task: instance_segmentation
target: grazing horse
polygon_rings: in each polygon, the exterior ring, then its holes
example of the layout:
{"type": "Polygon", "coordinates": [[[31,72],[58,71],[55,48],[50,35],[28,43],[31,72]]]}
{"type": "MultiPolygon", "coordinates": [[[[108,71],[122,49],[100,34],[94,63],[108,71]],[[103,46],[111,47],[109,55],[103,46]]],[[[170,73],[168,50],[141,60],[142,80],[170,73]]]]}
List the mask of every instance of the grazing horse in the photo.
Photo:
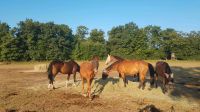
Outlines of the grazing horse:
{"type": "Polygon", "coordinates": [[[80,65],[80,74],[82,81],[82,93],[84,96],[84,80],[88,81],[87,82],[87,92],[86,96],[89,96],[90,100],[92,100],[91,93],[91,84],[94,78],[98,71],[99,63],[99,58],[96,56],[94,56],[90,61],[84,62],[80,65]]]}
{"type": "Polygon", "coordinates": [[[80,71],[80,67],[75,61],[71,60],[67,62],[62,62],[64,61],[55,60],[57,61],[52,61],[49,65],[48,69],[47,73],[48,72],[49,85],[48,86],[49,89],[52,88],[52,85],[54,90],[55,88],[53,84],[54,79],[59,72],[63,74],[68,74],[67,80],[66,82],[66,86],[68,86],[68,82],[71,74],[73,74],[74,78],[74,85],[76,81],[76,72],[79,72],[80,71]]]}
{"type": "Polygon", "coordinates": [[[159,75],[162,79],[162,83],[164,84],[162,84],[163,88],[162,89],[163,93],[167,92],[167,90],[166,85],[169,84],[173,84],[174,80],[173,78],[173,74],[168,63],[167,62],[159,61],[156,63],[155,73],[156,71],[156,80],[155,85],[157,89],[157,83],[159,75]]]}
{"type": "Polygon", "coordinates": [[[126,79],[126,75],[130,75],[135,76],[133,75],[139,74],[140,79],[140,83],[138,87],[139,88],[140,88],[144,89],[145,85],[145,78],[149,68],[148,65],[148,63],[143,61],[137,60],[124,60],[122,61],[117,61],[113,63],[109,66],[103,70],[102,77],[102,79],[106,79],[109,74],[110,71],[114,71],[113,70],[118,72],[120,77],[123,79],[124,83],[124,87],[126,87],[126,83],[127,83],[126,79]]]}
{"type": "MultiPolygon", "coordinates": [[[[105,64],[107,65],[114,62],[119,61],[121,61],[126,60],[118,56],[110,55],[108,53],[108,56],[106,60],[106,63],[105,64]]],[[[148,65],[150,76],[150,82],[151,80],[150,84],[152,88],[153,87],[154,81],[154,75],[155,73],[154,68],[152,64],[148,63],[148,65]]],[[[134,77],[138,77],[138,82],[139,80],[139,74],[137,73],[138,74],[134,75],[134,77]]]]}

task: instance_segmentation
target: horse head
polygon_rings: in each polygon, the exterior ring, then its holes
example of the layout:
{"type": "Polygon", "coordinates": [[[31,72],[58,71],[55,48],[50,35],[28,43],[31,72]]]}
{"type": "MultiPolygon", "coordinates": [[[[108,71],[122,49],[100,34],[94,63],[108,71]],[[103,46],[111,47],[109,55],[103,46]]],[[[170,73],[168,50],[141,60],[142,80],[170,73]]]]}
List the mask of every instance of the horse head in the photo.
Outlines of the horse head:
{"type": "Polygon", "coordinates": [[[111,56],[108,54],[105,64],[108,65],[111,61],[111,56]]]}
{"type": "Polygon", "coordinates": [[[174,84],[174,74],[172,72],[171,74],[165,73],[165,75],[168,81],[168,84],[171,84],[169,85],[174,84]]]}
{"type": "Polygon", "coordinates": [[[108,53],[108,56],[106,60],[106,63],[105,64],[107,65],[111,63],[112,62],[124,60],[124,59],[118,56],[110,55],[108,53]]]}
{"type": "Polygon", "coordinates": [[[93,67],[93,71],[94,69],[95,75],[98,71],[99,63],[99,60],[95,59],[91,60],[91,62],[93,67]]]}
{"type": "Polygon", "coordinates": [[[105,80],[108,76],[108,72],[105,68],[102,73],[102,79],[105,80]]]}

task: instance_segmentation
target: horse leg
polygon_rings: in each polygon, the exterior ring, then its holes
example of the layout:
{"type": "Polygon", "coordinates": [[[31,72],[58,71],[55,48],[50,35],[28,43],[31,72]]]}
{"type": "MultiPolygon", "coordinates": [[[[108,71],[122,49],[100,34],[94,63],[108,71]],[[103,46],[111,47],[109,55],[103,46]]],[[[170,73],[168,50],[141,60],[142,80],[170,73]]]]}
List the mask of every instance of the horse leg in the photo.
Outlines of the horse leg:
{"type": "Polygon", "coordinates": [[[66,87],[68,87],[69,80],[70,78],[70,74],[67,74],[67,76],[66,87]]]}
{"type": "Polygon", "coordinates": [[[137,74],[136,78],[137,76],[137,81],[139,82],[140,81],[140,77],[138,72],[137,74]]]}
{"type": "Polygon", "coordinates": [[[50,89],[55,89],[53,82],[55,77],[56,76],[57,72],[53,73],[52,74],[51,79],[49,81],[48,89],[49,89],[52,90],[50,89]],[[55,73],[55,76],[54,75],[55,73]]]}
{"type": "Polygon", "coordinates": [[[73,85],[76,86],[76,73],[77,72],[73,73],[74,83],[73,85]]]}
{"type": "Polygon", "coordinates": [[[166,85],[166,81],[164,77],[162,83],[163,83],[162,86],[162,90],[165,95],[165,92],[167,92],[166,85]]]}
{"type": "Polygon", "coordinates": [[[54,82],[50,80],[49,82],[48,89],[49,89],[53,88],[54,90],[53,83],[54,82]]]}
{"type": "Polygon", "coordinates": [[[140,90],[141,86],[144,91],[145,86],[145,79],[144,74],[139,74],[141,75],[140,78],[140,83],[138,87],[140,90]]]}
{"type": "Polygon", "coordinates": [[[88,88],[87,92],[88,90],[88,96],[90,100],[92,100],[91,93],[91,87],[92,79],[88,79],[87,82],[88,86],[87,84],[88,88]]]}
{"type": "Polygon", "coordinates": [[[119,72],[119,76],[121,79],[121,74],[119,72]]]}
{"type": "Polygon", "coordinates": [[[158,74],[156,74],[155,81],[155,87],[157,88],[158,87],[157,82],[158,84],[158,74]]]}
{"type": "Polygon", "coordinates": [[[82,95],[85,96],[84,93],[84,78],[82,76],[82,95]]]}
{"type": "Polygon", "coordinates": [[[122,77],[124,83],[124,87],[126,87],[126,77],[124,73],[121,73],[121,77],[122,77]]]}

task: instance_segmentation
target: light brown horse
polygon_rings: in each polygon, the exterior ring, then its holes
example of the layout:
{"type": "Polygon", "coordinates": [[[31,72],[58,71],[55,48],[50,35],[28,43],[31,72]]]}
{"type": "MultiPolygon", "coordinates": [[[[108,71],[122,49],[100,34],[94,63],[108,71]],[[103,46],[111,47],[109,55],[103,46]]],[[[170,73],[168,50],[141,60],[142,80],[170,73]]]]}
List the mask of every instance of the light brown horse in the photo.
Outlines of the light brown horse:
{"type": "Polygon", "coordinates": [[[94,78],[98,71],[99,63],[99,58],[96,56],[94,56],[90,61],[84,62],[80,65],[80,74],[82,81],[82,93],[84,96],[84,80],[88,81],[87,82],[87,92],[86,96],[89,96],[90,100],[92,100],[91,93],[91,84],[94,78]]]}
{"type": "Polygon", "coordinates": [[[76,72],[80,72],[80,67],[75,61],[71,60],[67,62],[62,62],[64,61],[55,60],[57,61],[52,61],[49,65],[48,69],[47,73],[48,71],[48,75],[49,83],[48,88],[51,89],[53,87],[54,90],[55,88],[53,84],[53,82],[56,76],[59,72],[63,74],[68,74],[66,84],[66,86],[68,86],[68,82],[71,74],[73,74],[74,78],[74,85],[76,81],[76,72]]]}
{"type": "Polygon", "coordinates": [[[123,79],[124,83],[124,87],[126,87],[126,83],[127,83],[126,79],[126,75],[135,76],[133,75],[139,74],[140,79],[140,83],[138,87],[144,89],[145,85],[145,81],[146,75],[148,71],[149,67],[148,68],[148,63],[140,60],[124,60],[122,61],[117,61],[112,64],[105,69],[103,71],[102,75],[102,79],[106,79],[109,74],[110,71],[114,71],[113,70],[118,72],[120,77],[123,79]]]}
{"type": "MultiPolygon", "coordinates": [[[[106,60],[106,63],[104,64],[108,65],[114,62],[120,61],[119,62],[126,60],[127,59],[124,59],[118,56],[113,55],[109,55],[109,53],[106,60]]],[[[150,83],[151,87],[153,87],[155,79],[155,75],[154,77],[155,72],[154,68],[152,64],[148,63],[148,65],[150,76],[150,83]]],[[[139,77],[140,76],[138,72],[137,74],[134,75],[134,77],[138,77],[137,79],[138,79],[138,82],[140,78],[139,77]]]]}

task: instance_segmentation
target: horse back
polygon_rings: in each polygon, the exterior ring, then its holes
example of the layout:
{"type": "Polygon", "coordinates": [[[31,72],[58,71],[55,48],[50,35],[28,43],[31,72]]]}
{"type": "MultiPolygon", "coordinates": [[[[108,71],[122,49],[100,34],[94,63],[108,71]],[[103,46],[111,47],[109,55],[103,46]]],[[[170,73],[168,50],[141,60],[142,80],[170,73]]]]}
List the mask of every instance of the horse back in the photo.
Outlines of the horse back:
{"type": "Polygon", "coordinates": [[[90,77],[92,77],[94,73],[94,69],[93,68],[92,63],[88,62],[83,62],[80,66],[80,75],[85,78],[90,77]]]}
{"type": "Polygon", "coordinates": [[[118,70],[121,72],[129,74],[136,74],[142,71],[147,70],[148,70],[148,63],[145,62],[140,60],[125,60],[121,62],[118,67],[118,70]]]}
{"type": "Polygon", "coordinates": [[[65,74],[70,74],[74,72],[79,72],[79,66],[75,61],[71,60],[67,62],[64,62],[62,69],[61,67],[61,72],[65,74]]]}
{"type": "Polygon", "coordinates": [[[156,69],[155,70],[157,75],[164,77],[166,77],[164,73],[171,74],[172,73],[168,63],[161,61],[160,61],[156,63],[156,69]]]}

